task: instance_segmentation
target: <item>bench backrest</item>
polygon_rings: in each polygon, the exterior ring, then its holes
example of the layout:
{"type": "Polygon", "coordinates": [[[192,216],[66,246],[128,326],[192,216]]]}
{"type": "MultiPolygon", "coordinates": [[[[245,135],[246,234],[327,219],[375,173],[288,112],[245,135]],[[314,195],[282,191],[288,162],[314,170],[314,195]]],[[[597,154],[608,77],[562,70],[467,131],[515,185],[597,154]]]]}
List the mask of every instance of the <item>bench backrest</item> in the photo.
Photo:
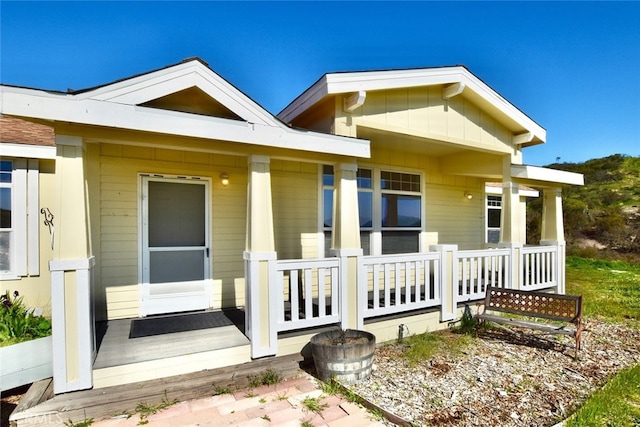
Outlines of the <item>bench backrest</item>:
{"type": "Polygon", "coordinates": [[[510,289],[500,288],[490,286],[486,288],[485,310],[489,310],[522,315],[529,315],[553,320],[566,321],[574,323],[578,322],[581,318],[582,312],[582,296],[556,294],[552,294],[544,292],[524,291],[510,289]]]}

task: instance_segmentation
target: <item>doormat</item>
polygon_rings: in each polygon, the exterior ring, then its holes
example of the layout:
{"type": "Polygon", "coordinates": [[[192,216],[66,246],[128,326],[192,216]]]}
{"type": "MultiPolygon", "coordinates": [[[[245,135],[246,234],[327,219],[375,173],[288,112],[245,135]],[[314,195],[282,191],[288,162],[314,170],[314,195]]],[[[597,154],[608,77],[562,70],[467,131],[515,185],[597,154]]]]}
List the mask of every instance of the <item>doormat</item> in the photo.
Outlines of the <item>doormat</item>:
{"type": "Polygon", "coordinates": [[[244,311],[237,309],[233,310],[215,311],[188,314],[136,319],[131,322],[129,339],[158,335],[214,328],[226,326],[232,326],[238,324],[239,328],[244,321],[244,311]]]}

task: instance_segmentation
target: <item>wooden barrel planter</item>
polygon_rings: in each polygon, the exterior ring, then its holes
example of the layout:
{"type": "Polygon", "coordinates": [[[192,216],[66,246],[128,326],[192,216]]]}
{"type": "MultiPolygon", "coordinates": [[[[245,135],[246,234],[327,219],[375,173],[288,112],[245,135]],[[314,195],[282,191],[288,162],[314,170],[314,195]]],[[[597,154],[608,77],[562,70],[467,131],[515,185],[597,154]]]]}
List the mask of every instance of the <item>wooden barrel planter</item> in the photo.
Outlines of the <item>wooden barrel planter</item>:
{"type": "Polygon", "coordinates": [[[310,340],[313,359],[318,377],[322,382],[334,378],[343,384],[350,385],[369,377],[371,373],[376,342],[373,334],[365,331],[348,329],[344,331],[340,330],[325,331],[314,336],[310,340]]]}

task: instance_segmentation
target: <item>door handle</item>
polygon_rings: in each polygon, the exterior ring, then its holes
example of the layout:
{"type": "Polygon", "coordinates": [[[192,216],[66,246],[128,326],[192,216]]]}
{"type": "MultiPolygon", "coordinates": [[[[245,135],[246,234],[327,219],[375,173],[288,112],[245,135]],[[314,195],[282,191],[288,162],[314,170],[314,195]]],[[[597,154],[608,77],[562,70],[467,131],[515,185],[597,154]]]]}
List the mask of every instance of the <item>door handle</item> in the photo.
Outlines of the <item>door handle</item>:
{"type": "Polygon", "coordinates": [[[209,258],[209,248],[207,248],[209,247],[205,248],[206,252],[206,257],[209,258]]]}

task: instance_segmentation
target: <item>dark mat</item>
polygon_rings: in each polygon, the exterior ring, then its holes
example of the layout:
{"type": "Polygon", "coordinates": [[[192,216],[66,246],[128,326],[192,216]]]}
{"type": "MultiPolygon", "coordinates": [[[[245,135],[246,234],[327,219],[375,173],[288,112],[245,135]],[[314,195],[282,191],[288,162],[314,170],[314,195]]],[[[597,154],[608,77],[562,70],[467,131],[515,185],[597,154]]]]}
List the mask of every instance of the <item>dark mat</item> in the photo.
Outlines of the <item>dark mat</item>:
{"type": "Polygon", "coordinates": [[[236,325],[240,328],[244,320],[244,314],[242,310],[234,310],[216,311],[157,317],[152,317],[141,319],[136,319],[131,322],[131,326],[129,338],[137,338],[149,336],[182,332],[205,329],[236,325]]]}

